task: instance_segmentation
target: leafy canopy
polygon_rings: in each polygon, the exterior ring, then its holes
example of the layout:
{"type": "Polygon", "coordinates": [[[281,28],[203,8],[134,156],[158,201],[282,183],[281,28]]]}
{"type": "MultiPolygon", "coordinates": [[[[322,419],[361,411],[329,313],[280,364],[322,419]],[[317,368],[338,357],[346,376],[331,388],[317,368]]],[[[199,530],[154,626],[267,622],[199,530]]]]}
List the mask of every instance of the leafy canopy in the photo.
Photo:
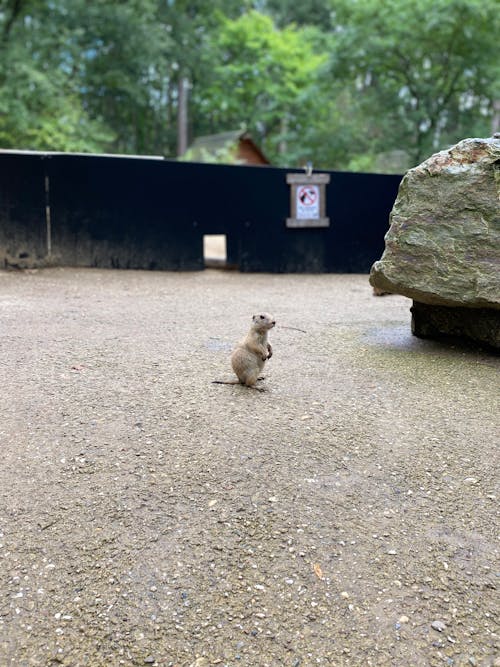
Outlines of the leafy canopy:
{"type": "Polygon", "coordinates": [[[403,155],[399,164],[415,164],[433,152],[467,136],[491,134],[494,103],[500,99],[500,62],[497,43],[500,26],[498,0],[303,0],[213,0],[57,0],[0,0],[0,147],[175,155],[180,81],[189,84],[188,125],[190,138],[237,129],[244,123],[274,164],[299,165],[310,158],[317,167],[365,170],[387,169],[391,160],[403,155]]]}

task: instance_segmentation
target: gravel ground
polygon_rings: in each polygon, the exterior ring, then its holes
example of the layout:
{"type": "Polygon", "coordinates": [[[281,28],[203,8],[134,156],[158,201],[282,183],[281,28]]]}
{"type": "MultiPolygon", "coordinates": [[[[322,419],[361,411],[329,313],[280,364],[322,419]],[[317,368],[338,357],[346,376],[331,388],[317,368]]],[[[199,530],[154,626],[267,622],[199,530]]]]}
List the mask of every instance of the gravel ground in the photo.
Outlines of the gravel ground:
{"type": "Polygon", "coordinates": [[[499,412],[499,358],[481,349],[417,340],[409,333],[409,300],[396,296],[373,298],[366,276],[249,275],[211,270],[190,274],[53,269],[30,273],[0,273],[0,416],[0,667],[155,665],[163,667],[248,667],[500,665],[497,629],[500,567],[496,538],[499,412]],[[228,356],[234,343],[245,334],[254,311],[270,311],[278,321],[270,336],[275,354],[266,367],[265,392],[211,383],[211,379],[232,379],[228,356]]]}

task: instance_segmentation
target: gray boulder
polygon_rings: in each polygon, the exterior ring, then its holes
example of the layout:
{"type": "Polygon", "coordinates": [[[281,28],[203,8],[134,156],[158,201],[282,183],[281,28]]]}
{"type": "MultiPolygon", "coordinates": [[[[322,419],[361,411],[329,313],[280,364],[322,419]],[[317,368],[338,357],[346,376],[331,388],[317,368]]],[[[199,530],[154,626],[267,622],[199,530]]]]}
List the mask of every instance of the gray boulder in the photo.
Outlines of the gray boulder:
{"type": "Polygon", "coordinates": [[[406,295],[415,301],[414,313],[420,313],[413,327],[415,335],[460,334],[460,326],[456,324],[462,319],[470,321],[462,334],[500,347],[500,134],[488,139],[466,139],[449,149],[435,154],[423,163],[407,172],[401,183],[398,195],[390,216],[390,228],[385,238],[386,247],[381,259],[374,264],[371,271],[370,282],[378,290],[406,295]],[[424,327],[426,314],[436,312],[428,308],[418,308],[418,304],[440,307],[440,314],[429,327],[424,327]],[[486,337],[482,333],[476,337],[470,323],[477,319],[480,331],[488,330],[486,337]],[[447,313],[453,319],[452,331],[446,325],[447,313]],[[474,313],[467,311],[455,312],[448,309],[476,309],[474,313]],[[486,325],[483,314],[489,310],[486,325]]]}

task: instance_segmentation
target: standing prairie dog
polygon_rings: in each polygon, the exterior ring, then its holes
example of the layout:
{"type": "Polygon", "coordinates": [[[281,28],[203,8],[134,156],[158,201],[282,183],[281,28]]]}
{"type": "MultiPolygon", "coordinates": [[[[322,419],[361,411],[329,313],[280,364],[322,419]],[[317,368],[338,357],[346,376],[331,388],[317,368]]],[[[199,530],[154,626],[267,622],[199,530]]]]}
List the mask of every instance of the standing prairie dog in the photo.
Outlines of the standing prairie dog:
{"type": "MultiPolygon", "coordinates": [[[[272,348],[268,340],[268,331],[274,327],[276,323],[274,319],[270,314],[262,313],[252,317],[252,325],[246,337],[238,343],[231,356],[231,365],[240,383],[249,387],[254,387],[264,366],[266,360],[270,359],[272,355],[272,348]]],[[[239,384],[236,382],[231,382],[215,381],[216,383],[229,384],[239,384]]]]}
{"type": "Polygon", "coordinates": [[[272,354],[272,348],[268,340],[268,331],[274,327],[276,323],[273,317],[267,313],[264,313],[253,316],[250,330],[244,339],[238,343],[231,356],[231,365],[241,384],[248,386],[254,386],[264,366],[266,360],[271,358],[272,354]]]}

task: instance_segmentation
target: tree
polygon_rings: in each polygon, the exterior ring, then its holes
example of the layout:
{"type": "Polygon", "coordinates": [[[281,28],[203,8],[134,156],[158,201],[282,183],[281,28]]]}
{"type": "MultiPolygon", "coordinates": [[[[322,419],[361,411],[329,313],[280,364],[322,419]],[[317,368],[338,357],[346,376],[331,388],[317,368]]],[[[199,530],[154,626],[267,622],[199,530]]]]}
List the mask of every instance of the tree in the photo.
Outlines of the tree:
{"type": "Polygon", "coordinates": [[[410,151],[413,163],[465,136],[490,134],[495,100],[500,100],[499,67],[496,38],[500,31],[498,0],[305,0],[299,4],[293,0],[167,0],[0,0],[0,143],[3,147],[176,155],[179,118],[185,122],[184,138],[239,128],[244,123],[274,163],[298,165],[311,158],[316,167],[376,170],[380,154],[400,149],[410,151]],[[184,114],[179,91],[189,93],[184,114]]]}
{"type": "Polygon", "coordinates": [[[75,72],[80,81],[83,106],[92,117],[102,118],[108,127],[112,128],[115,137],[111,148],[114,152],[139,153],[162,152],[170,147],[165,138],[165,120],[162,116],[165,105],[165,74],[167,67],[167,55],[172,43],[169,29],[160,21],[159,0],[128,0],[119,3],[99,0],[89,3],[84,0],[72,0],[69,19],[74,37],[72,58],[75,72]]]}
{"type": "Polygon", "coordinates": [[[276,162],[286,164],[309,154],[301,139],[301,133],[306,124],[312,121],[313,100],[310,94],[326,56],[314,52],[312,32],[292,26],[279,30],[274,24],[271,18],[255,11],[251,11],[234,20],[221,16],[219,29],[213,35],[208,56],[214,65],[210,85],[199,92],[198,109],[209,121],[214,131],[218,128],[237,128],[243,124],[263,143],[264,151],[276,162]]]}
{"type": "Polygon", "coordinates": [[[35,0],[7,0],[1,5],[0,18],[0,146],[30,149],[81,151],[97,149],[111,138],[111,133],[99,120],[88,115],[82,105],[77,83],[72,76],[71,60],[68,49],[69,33],[64,27],[59,13],[63,5],[35,0]]]}
{"type": "Polygon", "coordinates": [[[374,0],[360,0],[353,2],[346,0],[337,7],[331,75],[349,82],[358,99],[356,112],[366,119],[366,132],[358,147],[359,152],[408,147],[416,164],[441,146],[457,141],[473,129],[482,134],[488,133],[495,87],[498,95],[498,49],[497,36],[500,31],[500,17],[497,0],[374,0]]]}
{"type": "Polygon", "coordinates": [[[212,64],[207,56],[213,31],[218,29],[220,15],[233,18],[245,12],[252,5],[251,0],[214,0],[210,3],[200,0],[169,0],[160,3],[159,20],[168,32],[171,39],[170,47],[166,55],[166,66],[164,74],[166,107],[166,119],[169,126],[170,146],[175,145],[175,137],[173,133],[177,125],[177,154],[181,154],[190,134],[199,134],[205,132],[203,118],[196,113],[196,99],[190,105],[189,100],[197,91],[198,86],[204,87],[212,74],[212,64]]]}

